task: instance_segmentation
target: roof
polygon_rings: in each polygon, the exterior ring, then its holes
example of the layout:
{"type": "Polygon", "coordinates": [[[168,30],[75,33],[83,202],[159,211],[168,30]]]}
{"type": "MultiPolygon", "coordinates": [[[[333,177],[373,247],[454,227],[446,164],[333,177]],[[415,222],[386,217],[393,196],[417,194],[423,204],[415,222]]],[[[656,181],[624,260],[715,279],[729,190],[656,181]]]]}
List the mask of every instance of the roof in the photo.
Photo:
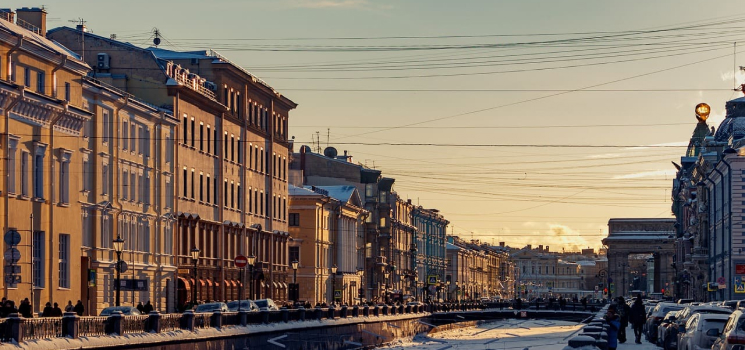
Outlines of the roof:
{"type": "Polygon", "coordinates": [[[293,185],[289,185],[288,190],[289,195],[292,196],[320,196],[321,194],[314,192],[311,190],[305,188],[299,187],[293,185]]]}
{"type": "Polygon", "coordinates": [[[356,187],[348,185],[339,185],[337,186],[315,186],[315,188],[319,188],[324,190],[328,192],[328,196],[336,199],[344,203],[349,203],[350,201],[355,205],[360,205],[359,194],[358,196],[356,187]]]}
{"type": "Polygon", "coordinates": [[[451,243],[446,243],[446,249],[451,250],[461,250],[462,248],[455,245],[451,243]]]}
{"type": "Polygon", "coordinates": [[[23,36],[24,41],[28,41],[57,54],[62,55],[77,62],[79,64],[89,67],[86,63],[81,60],[80,56],[69,50],[62,45],[41,35],[35,33],[19,26],[6,20],[0,20],[0,29],[2,29],[23,36]]]}

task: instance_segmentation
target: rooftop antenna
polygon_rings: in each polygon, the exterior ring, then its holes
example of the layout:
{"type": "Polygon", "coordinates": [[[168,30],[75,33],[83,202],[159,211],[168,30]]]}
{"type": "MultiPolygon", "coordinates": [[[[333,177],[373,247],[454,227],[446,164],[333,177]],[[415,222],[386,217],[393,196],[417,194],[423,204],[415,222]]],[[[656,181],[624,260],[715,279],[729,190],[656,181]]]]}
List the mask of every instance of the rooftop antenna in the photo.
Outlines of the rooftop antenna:
{"type": "Polygon", "coordinates": [[[153,28],[153,35],[155,36],[153,40],[153,44],[155,45],[156,49],[161,42],[161,34],[158,28],[153,28]]]}
{"type": "Polygon", "coordinates": [[[320,140],[320,132],[318,131],[316,131],[316,151],[317,153],[321,153],[320,140]]]}
{"type": "Polygon", "coordinates": [[[327,145],[325,146],[329,147],[330,139],[330,128],[327,128],[327,145]]]}
{"type": "Polygon", "coordinates": [[[68,22],[73,23],[77,23],[76,28],[76,29],[80,30],[81,34],[81,53],[80,51],[82,61],[85,61],[85,42],[84,40],[85,36],[86,28],[85,24],[88,22],[82,18],[72,20],[68,20],[68,22]]]}

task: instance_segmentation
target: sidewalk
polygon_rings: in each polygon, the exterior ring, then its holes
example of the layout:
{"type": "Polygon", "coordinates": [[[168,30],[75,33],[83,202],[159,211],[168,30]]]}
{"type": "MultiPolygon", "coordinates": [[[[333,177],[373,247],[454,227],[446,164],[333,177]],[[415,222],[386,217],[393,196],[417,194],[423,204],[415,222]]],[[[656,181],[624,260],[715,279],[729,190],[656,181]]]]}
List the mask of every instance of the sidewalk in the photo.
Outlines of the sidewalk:
{"type": "Polygon", "coordinates": [[[629,326],[626,331],[627,340],[624,344],[619,343],[617,349],[618,350],[661,350],[661,348],[656,346],[656,345],[646,341],[644,336],[641,337],[642,344],[636,344],[634,341],[634,333],[633,328],[629,326]]]}

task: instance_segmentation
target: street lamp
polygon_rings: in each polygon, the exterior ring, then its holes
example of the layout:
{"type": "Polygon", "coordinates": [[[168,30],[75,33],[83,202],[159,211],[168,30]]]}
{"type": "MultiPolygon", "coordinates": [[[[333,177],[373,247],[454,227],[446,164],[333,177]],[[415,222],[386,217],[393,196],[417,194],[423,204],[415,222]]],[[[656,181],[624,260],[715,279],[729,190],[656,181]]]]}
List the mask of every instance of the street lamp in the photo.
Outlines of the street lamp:
{"type": "MultiPolygon", "coordinates": [[[[385,288],[385,294],[386,298],[388,294],[389,283],[389,279],[388,281],[390,274],[387,270],[384,274],[385,288]]],[[[387,303],[387,300],[386,301],[387,303]]]]}
{"type": "Polygon", "coordinates": [[[120,306],[120,298],[121,284],[120,280],[121,268],[121,255],[125,241],[118,235],[117,237],[113,242],[113,246],[115,251],[117,255],[116,270],[116,306],[120,306]]]}
{"type": "MultiPolygon", "coordinates": [[[[452,299],[451,295],[450,286],[451,282],[452,281],[448,280],[446,282],[447,293],[447,297],[448,299],[452,299]]],[[[449,300],[448,302],[450,302],[449,300]]]]}
{"type": "Polygon", "coordinates": [[[362,292],[361,296],[358,290],[358,293],[359,302],[361,305],[364,297],[364,289],[365,288],[364,281],[364,276],[363,278],[364,273],[364,269],[362,268],[358,268],[357,273],[359,277],[360,275],[360,281],[359,290],[363,290],[363,294],[362,292]]]}
{"type": "Polygon", "coordinates": [[[190,251],[192,260],[194,265],[194,282],[195,280],[193,291],[193,297],[192,301],[194,305],[196,305],[197,293],[197,267],[200,250],[196,247],[195,247],[190,251]]]}
{"type": "Polygon", "coordinates": [[[298,299],[299,290],[297,282],[297,276],[298,262],[299,261],[295,260],[291,263],[292,268],[294,272],[294,277],[293,281],[294,287],[293,286],[294,296],[294,302],[297,303],[298,299]]]}
{"type": "Polygon", "coordinates": [[[336,300],[335,295],[335,278],[337,271],[337,266],[335,265],[333,265],[330,269],[332,276],[332,302],[333,304],[336,300]]]}
{"type": "Polygon", "coordinates": [[[251,300],[255,299],[254,298],[253,291],[253,269],[256,258],[253,254],[247,257],[247,262],[249,266],[249,295],[251,300]]]}

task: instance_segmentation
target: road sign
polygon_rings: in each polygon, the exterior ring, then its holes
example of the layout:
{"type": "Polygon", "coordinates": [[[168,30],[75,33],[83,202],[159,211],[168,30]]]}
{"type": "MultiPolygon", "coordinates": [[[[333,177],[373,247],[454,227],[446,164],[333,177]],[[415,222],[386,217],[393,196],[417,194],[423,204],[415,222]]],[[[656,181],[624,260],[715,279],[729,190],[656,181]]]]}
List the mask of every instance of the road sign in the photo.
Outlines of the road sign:
{"type": "Polygon", "coordinates": [[[735,293],[740,294],[741,294],[745,293],[745,284],[739,283],[741,284],[735,284],[735,293]]]}
{"type": "Polygon", "coordinates": [[[6,232],[4,236],[4,240],[7,245],[17,245],[19,244],[21,240],[21,236],[19,232],[13,229],[11,229],[6,232]]]}
{"type": "Polygon", "coordinates": [[[19,275],[6,275],[5,278],[5,283],[8,284],[20,284],[21,282],[21,276],[19,275]]]}
{"type": "Polygon", "coordinates": [[[340,290],[335,290],[334,293],[334,299],[341,299],[341,295],[342,291],[340,290]]]}
{"type": "Polygon", "coordinates": [[[21,254],[19,250],[15,248],[10,248],[6,250],[4,254],[4,258],[6,261],[10,261],[12,263],[19,261],[21,258],[21,254]]]}
{"type": "Polygon", "coordinates": [[[717,283],[721,285],[723,285],[727,282],[726,281],[724,277],[720,277],[717,279],[717,283]]]}
{"type": "Polygon", "coordinates": [[[437,275],[429,275],[428,278],[428,284],[431,285],[437,284],[437,275]]]}
{"type": "Polygon", "coordinates": [[[120,261],[119,264],[120,273],[124,273],[128,270],[128,266],[126,262],[127,261],[120,261]]]}
{"type": "Polygon", "coordinates": [[[610,291],[611,293],[615,293],[615,285],[614,283],[610,283],[610,291]]]}
{"type": "Polygon", "coordinates": [[[248,261],[246,257],[242,255],[239,255],[234,258],[234,263],[236,267],[241,268],[245,267],[248,263],[248,261]]]}
{"type": "Polygon", "coordinates": [[[190,269],[185,269],[181,268],[177,270],[178,274],[183,275],[188,275],[193,271],[190,269]]]}
{"type": "Polygon", "coordinates": [[[5,274],[20,274],[21,272],[21,266],[17,265],[6,265],[5,264],[4,269],[5,274]]]}

